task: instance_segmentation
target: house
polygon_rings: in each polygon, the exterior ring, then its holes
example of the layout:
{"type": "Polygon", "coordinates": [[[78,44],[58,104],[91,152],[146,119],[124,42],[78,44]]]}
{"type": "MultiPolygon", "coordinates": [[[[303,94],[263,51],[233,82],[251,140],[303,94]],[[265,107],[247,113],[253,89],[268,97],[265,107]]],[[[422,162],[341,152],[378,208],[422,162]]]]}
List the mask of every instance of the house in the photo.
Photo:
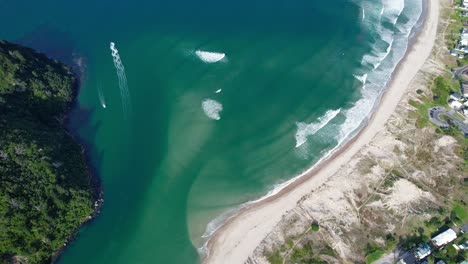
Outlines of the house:
{"type": "Polygon", "coordinates": [[[396,263],[399,264],[413,264],[417,263],[417,261],[416,257],[412,254],[406,254],[396,263]]]}
{"type": "Polygon", "coordinates": [[[431,243],[436,247],[441,247],[453,241],[457,238],[457,235],[454,230],[450,228],[431,239],[431,243]]]}
{"type": "Polygon", "coordinates": [[[458,245],[454,244],[453,245],[453,246],[457,251],[462,250],[467,250],[468,248],[468,241],[466,241],[463,243],[458,245]]]}
{"type": "Polygon", "coordinates": [[[458,54],[456,50],[451,50],[451,53],[449,53],[453,56],[457,56],[458,54]]]}
{"type": "Polygon", "coordinates": [[[461,93],[463,97],[468,98],[468,84],[462,84],[461,87],[461,93]]]}
{"type": "Polygon", "coordinates": [[[430,246],[426,243],[421,246],[417,248],[416,248],[414,253],[416,258],[419,260],[423,259],[430,255],[432,252],[430,246]]]}
{"type": "Polygon", "coordinates": [[[460,231],[463,233],[468,233],[468,223],[466,223],[460,227],[460,231]]]}
{"type": "Polygon", "coordinates": [[[464,28],[461,33],[461,39],[464,40],[468,40],[468,29],[466,28],[464,28]]]}
{"type": "Polygon", "coordinates": [[[458,101],[453,100],[449,100],[448,105],[449,103],[449,106],[453,109],[458,110],[462,108],[463,104],[458,101]]]}
{"type": "Polygon", "coordinates": [[[450,96],[450,98],[457,101],[461,100],[461,95],[457,93],[451,93],[450,96]]]}

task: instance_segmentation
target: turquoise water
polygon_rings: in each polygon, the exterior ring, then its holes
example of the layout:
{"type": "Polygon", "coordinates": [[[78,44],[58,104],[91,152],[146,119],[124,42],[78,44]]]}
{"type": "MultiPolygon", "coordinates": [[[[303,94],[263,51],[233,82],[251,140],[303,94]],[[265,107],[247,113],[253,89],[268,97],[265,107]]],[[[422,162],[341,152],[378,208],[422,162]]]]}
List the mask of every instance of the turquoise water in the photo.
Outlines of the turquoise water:
{"type": "Polygon", "coordinates": [[[0,10],[8,10],[0,18],[3,25],[0,38],[28,45],[75,66],[82,74],[82,83],[77,105],[72,112],[70,126],[90,148],[90,160],[101,180],[105,202],[99,217],[81,229],[78,239],[65,250],[59,263],[198,263],[200,259],[197,249],[206,241],[202,234],[208,235],[217,228],[228,210],[235,210],[239,205],[265,195],[276,186],[303,171],[348,137],[371,111],[392,71],[405,52],[409,33],[421,13],[421,3],[417,1],[343,1],[211,1],[98,1],[85,0],[74,3],[48,0],[39,2],[0,0],[0,10]],[[110,48],[110,42],[115,42],[123,67],[116,70],[110,48]],[[196,51],[215,52],[203,54],[215,58],[225,55],[220,61],[210,63],[196,51]]]}

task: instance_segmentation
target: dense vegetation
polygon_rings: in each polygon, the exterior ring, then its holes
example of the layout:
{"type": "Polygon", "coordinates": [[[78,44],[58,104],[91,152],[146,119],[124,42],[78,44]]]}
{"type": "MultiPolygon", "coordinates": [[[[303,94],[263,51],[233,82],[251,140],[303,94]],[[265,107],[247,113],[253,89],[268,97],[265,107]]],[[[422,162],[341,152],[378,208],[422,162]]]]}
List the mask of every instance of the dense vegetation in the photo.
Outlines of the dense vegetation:
{"type": "Polygon", "coordinates": [[[92,194],[89,178],[80,147],[63,128],[62,120],[74,97],[73,91],[76,79],[69,68],[62,64],[32,50],[0,40],[0,254],[0,263],[7,263],[15,261],[26,263],[46,263],[50,261],[50,256],[62,246],[67,239],[85,218],[92,213],[92,194]]]}

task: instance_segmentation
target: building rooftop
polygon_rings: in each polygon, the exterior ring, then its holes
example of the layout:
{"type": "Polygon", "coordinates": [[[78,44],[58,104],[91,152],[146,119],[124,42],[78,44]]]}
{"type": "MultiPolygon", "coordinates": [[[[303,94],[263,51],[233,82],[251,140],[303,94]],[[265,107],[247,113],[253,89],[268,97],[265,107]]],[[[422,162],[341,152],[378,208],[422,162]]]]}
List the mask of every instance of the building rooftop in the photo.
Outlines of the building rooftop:
{"type": "Polygon", "coordinates": [[[417,248],[416,249],[414,253],[415,253],[416,258],[420,260],[423,259],[431,254],[431,249],[427,243],[426,243],[421,246],[417,248]]]}
{"type": "Polygon", "coordinates": [[[461,86],[461,92],[464,97],[468,97],[468,84],[463,83],[461,86]]]}
{"type": "Polygon", "coordinates": [[[464,233],[468,233],[468,223],[466,223],[460,227],[460,231],[464,233]]]}
{"type": "Polygon", "coordinates": [[[407,254],[396,263],[398,264],[413,264],[417,263],[417,260],[413,254],[407,254]]]}
{"type": "Polygon", "coordinates": [[[447,230],[441,233],[435,237],[431,239],[432,244],[437,247],[440,247],[445,245],[451,242],[457,238],[457,235],[454,230],[450,229],[447,230]]]}
{"type": "Polygon", "coordinates": [[[457,93],[452,93],[450,94],[450,98],[451,98],[455,100],[460,100],[461,99],[461,95],[457,93]]]}
{"type": "Polygon", "coordinates": [[[461,108],[464,105],[458,101],[452,100],[451,99],[448,103],[450,107],[457,110],[461,108]]]}

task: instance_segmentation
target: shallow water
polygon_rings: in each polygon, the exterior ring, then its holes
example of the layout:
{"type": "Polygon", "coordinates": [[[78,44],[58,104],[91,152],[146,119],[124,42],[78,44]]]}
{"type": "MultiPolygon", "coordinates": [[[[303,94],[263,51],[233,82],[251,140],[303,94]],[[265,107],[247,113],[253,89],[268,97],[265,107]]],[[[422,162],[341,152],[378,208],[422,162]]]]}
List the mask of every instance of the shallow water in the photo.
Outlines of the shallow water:
{"type": "Polygon", "coordinates": [[[0,33],[0,38],[29,45],[68,63],[81,62],[83,77],[78,106],[74,110],[70,125],[91,148],[91,161],[102,181],[105,203],[100,216],[81,230],[79,237],[63,254],[59,263],[198,263],[199,257],[196,248],[203,244],[202,236],[209,221],[227,210],[264,195],[276,185],[291,178],[311,165],[350,134],[372,109],[394,67],[405,52],[409,33],[421,12],[420,1],[304,1],[213,1],[98,1],[85,0],[74,3],[46,0],[41,2],[0,0],[0,9],[9,11],[0,18],[2,24],[9,24],[0,33]],[[124,68],[115,66],[109,42],[114,42],[124,68]]]}

